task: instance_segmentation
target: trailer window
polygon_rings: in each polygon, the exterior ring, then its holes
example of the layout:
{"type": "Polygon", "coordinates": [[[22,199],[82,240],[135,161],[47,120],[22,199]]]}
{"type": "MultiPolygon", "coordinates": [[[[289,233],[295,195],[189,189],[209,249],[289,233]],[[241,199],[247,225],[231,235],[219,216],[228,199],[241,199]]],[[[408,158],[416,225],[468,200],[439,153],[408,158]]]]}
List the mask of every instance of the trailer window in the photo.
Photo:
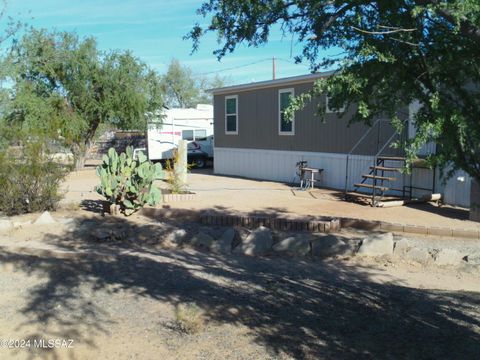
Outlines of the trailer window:
{"type": "Polygon", "coordinates": [[[202,130],[204,129],[200,130],[195,130],[195,141],[203,141],[207,140],[207,137],[206,130],[202,130]]]}
{"type": "Polygon", "coordinates": [[[232,96],[225,96],[225,130],[226,134],[238,134],[238,98],[237,94],[232,96]]]}
{"type": "Polygon", "coordinates": [[[339,109],[335,110],[329,106],[331,101],[329,96],[326,96],[326,112],[329,113],[343,113],[345,110],[345,104],[342,105],[339,109]]]}
{"type": "Polygon", "coordinates": [[[295,121],[294,117],[288,119],[285,114],[285,109],[289,106],[294,95],[294,88],[284,89],[279,90],[278,97],[279,110],[278,117],[279,135],[295,135],[295,121]]]}
{"type": "Polygon", "coordinates": [[[183,130],[182,133],[182,139],[190,141],[193,141],[194,139],[194,134],[193,130],[183,130]]]}

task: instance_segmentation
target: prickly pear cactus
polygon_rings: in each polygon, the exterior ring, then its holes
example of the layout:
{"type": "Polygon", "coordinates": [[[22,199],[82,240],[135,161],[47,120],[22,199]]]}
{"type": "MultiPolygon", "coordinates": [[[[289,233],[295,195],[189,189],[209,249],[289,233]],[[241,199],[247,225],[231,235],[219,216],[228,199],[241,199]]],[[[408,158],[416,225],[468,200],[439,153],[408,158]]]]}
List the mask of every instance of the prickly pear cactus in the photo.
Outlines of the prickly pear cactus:
{"type": "Polygon", "coordinates": [[[96,168],[96,173],[100,180],[100,185],[96,186],[95,190],[107,199],[110,203],[119,205],[122,212],[126,215],[130,215],[142,207],[146,204],[153,206],[161,200],[161,193],[159,189],[153,185],[154,180],[161,178],[162,172],[161,164],[154,164],[147,160],[147,158],[141,151],[134,160],[132,147],[127,147],[126,152],[119,155],[114,148],[110,148],[107,155],[103,156],[101,165],[96,168]]]}

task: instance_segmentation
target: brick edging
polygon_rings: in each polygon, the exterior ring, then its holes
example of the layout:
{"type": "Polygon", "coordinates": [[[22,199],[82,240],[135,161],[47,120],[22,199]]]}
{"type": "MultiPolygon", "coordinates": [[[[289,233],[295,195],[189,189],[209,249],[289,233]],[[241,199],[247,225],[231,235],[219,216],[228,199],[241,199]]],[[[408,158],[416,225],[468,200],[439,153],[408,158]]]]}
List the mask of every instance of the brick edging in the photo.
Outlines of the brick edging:
{"type": "Polygon", "coordinates": [[[307,220],[272,217],[268,217],[244,215],[232,215],[210,214],[207,213],[200,216],[200,223],[207,225],[232,226],[242,226],[250,228],[264,226],[274,229],[288,231],[298,231],[319,232],[323,232],[327,233],[340,230],[341,227],[340,220],[332,218],[323,220],[307,220]]]}
{"type": "Polygon", "coordinates": [[[194,198],[196,194],[192,193],[184,193],[174,194],[171,193],[167,194],[162,194],[162,202],[167,203],[173,202],[188,201],[194,200],[194,198]]]}
{"type": "Polygon", "coordinates": [[[403,233],[427,235],[438,236],[467,238],[476,239],[480,239],[480,230],[469,230],[441,227],[430,227],[415,225],[392,223],[379,221],[348,218],[341,217],[343,218],[339,218],[341,223],[341,227],[348,227],[365,230],[380,230],[392,232],[403,233]]]}
{"type": "Polygon", "coordinates": [[[340,217],[320,218],[312,220],[304,219],[292,219],[277,217],[273,217],[246,215],[224,215],[216,213],[206,212],[199,212],[194,210],[142,208],[142,212],[146,215],[154,217],[187,217],[200,222],[206,225],[231,226],[257,227],[262,225],[274,229],[286,231],[332,232],[340,230],[342,228],[353,228],[372,231],[385,231],[399,233],[439,236],[458,238],[480,239],[480,230],[469,230],[450,228],[432,227],[384,222],[379,221],[340,217]]]}

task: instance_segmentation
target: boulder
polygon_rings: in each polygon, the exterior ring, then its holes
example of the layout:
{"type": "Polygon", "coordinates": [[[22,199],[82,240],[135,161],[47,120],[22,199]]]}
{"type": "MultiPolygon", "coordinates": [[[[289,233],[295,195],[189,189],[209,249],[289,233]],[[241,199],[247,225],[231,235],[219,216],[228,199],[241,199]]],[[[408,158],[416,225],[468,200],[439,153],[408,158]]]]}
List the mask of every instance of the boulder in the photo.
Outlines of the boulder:
{"type": "Polygon", "coordinates": [[[212,244],[211,250],[216,253],[225,254],[230,254],[232,250],[232,245],[236,234],[235,233],[235,229],[233,228],[228,228],[216,242],[212,244]]]}
{"type": "Polygon", "coordinates": [[[98,241],[109,241],[112,235],[112,231],[104,229],[99,228],[92,231],[92,236],[98,241]]]}
{"type": "Polygon", "coordinates": [[[13,226],[12,222],[10,220],[4,219],[0,219],[0,232],[10,230],[13,226]]]}
{"type": "Polygon", "coordinates": [[[410,261],[416,262],[422,264],[427,264],[432,260],[432,256],[427,249],[424,249],[416,247],[414,242],[406,238],[402,238],[402,239],[396,242],[394,247],[393,254],[397,257],[410,261]]]}
{"type": "Polygon", "coordinates": [[[211,247],[215,240],[213,237],[205,233],[201,232],[195,235],[191,238],[190,243],[191,245],[200,249],[206,250],[210,250],[211,247]]]}
{"type": "Polygon", "coordinates": [[[326,235],[312,241],[312,255],[319,257],[329,257],[339,255],[353,255],[353,249],[342,240],[338,237],[334,235],[326,235]]]}
{"type": "Polygon", "coordinates": [[[63,218],[58,221],[62,224],[62,226],[68,231],[74,231],[77,229],[78,225],[77,221],[73,218],[63,218]]]}
{"type": "Polygon", "coordinates": [[[431,254],[425,249],[418,248],[414,247],[412,247],[407,250],[403,255],[404,260],[413,261],[422,264],[426,264],[430,262],[431,262],[432,258],[431,254]]]}
{"type": "Polygon", "coordinates": [[[247,255],[252,256],[259,256],[264,255],[270,251],[273,243],[272,233],[270,229],[263,226],[261,226],[250,233],[246,239],[233,250],[234,253],[247,255]]]}
{"type": "Polygon", "coordinates": [[[472,253],[468,255],[467,258],[468,263],[472,265],[480,265],[480,253],[472,253]]]}
{"type": "Polygon", "coordinates": [[[395,256],[403,257],[408,251],[414,247],[413,243],[409,240],[405,238],[402,238],[402,239],[396,242],[395,243],[393,252],[395,256]]]}
{"type": "Polygon", "coordinates": [[[273,245],[272,250],[276,252],[283,253],[290,255],[297,256],[303,256],[307,255],[310,251],[310,241],[308,237],[304,235],[298,235],[294,236],[288,237],[284,239],[273,245]]]}
{"type": "Polygon", "coordinates": [[[53,218],[48,211],[45,211],[35,220],[34,225],[47,225],[56,224],[57,222],[53,218]]]}
{"type": "Polygon", "coordinates": [[[374,256],[391,255],[393,252],[394,245],[392,233],[385,233],[381,234],[371,235],[364,239],[363,240],[357,254],[359,255],[374,256]]]}
{"type": "Polygon", "coordinates": [[[177,246],[183,243],[187,235],[187,231],[183,229],[176,229],[167,235],[166,239],[166,243],[170,245],[177,246]]]}
{"type": "Polygon", "coordinates": [[[464,256],[463,254],[458,251],[454,249],[443,249],[439,251],[438,252],[434,258],[435,264],[443,266],[443,265],[456,266],[461,264],[463,260],[464,256]]]}

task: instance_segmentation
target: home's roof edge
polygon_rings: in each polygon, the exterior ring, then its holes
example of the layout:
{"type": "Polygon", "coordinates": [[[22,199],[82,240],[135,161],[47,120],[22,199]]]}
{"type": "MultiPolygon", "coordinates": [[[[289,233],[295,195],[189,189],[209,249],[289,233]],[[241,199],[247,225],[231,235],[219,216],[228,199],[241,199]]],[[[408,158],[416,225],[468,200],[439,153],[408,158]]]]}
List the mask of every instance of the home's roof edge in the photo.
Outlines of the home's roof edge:
{"type": "Polygon", "coordinates": [[[214,95],[236,92],[245,91],[253,89],[272,87],[299,83],[310,82],[319,78],[326,77],[333,75],[337,71],[335,70],[332,71],[324,72],[283,78],[271,80],[236,85],[210,89],[206,90],[214,95]]]}

